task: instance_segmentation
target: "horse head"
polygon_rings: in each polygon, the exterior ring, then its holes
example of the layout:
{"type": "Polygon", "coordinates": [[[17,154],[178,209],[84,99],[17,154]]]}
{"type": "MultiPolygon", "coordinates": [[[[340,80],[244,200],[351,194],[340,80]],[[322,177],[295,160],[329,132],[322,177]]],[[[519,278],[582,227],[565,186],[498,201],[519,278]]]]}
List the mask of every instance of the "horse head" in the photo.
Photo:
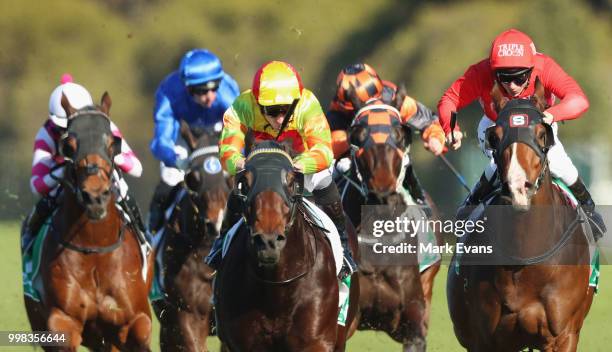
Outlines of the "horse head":
{"type": "Polygon", "coordinates": [[[535,94],[529,99],[519,99],[509,100],[503,97],[497,85],[493,88],[492,95],[498,114],[496,125],[489,127],[485,134],[486,147],[493,151],[501,181],[504,186],[504,193],[509,194],[513,207],[517,210],[526,211],[530,209],[533,197],[541,186],[544,179],[549,174],[547,158],[547,152],[554,144],[554,137],[552,127],[544,121],[543,111],[546,107],[544,97],[544,88],[536,77],[535,94]]]}
{"type": "Polygon", "coordinates": [[[281,254],[286,245],[288,232],[295,217],[296,207],[303,190],[303,175],[293,170],[292,159],[280,144],[270,141],[257,144],[247,158],[244,169],[236,178],[236,186],[242,197],[244,206],[243,212],[250,230],[249,251],[254,254],[260,267],[268,268],[275,267],[281,258],[281,254]]]}
{"type": "Polygon", "coordinates": [[[106,218],[109,202],[112,197],[112,177],[114,170],[114,157],[121,151],[121,138],[112,134],[111,123],[108,115],[111,105],[110,96],[105,92],[102,98],[102,103],[100,107],[87,107],[77,110],[72,107],[64,95],[62,98],[62,106],[70,117],[67,129],[59,144],[59,152],[66,162],[65,177],[63,184],[76,195],[77,202],[85,209],[88,217],[92,220],[100,220],[106,218]]]}
{"type": "Polygon", "coordinates": [[[223,171],[219,158],[219,133],[197,128],[191,128],[183,121],[181,124],[181,133],[190,148],[189,164],[189,168],[186,172],[185,179],[185,184],[193,203],[196,207],[200,218],[198,220],[204,224],[211,225],[216,231],[212,233],[219,233],[223,217],[223,213],[229,192],[228,179],[223,171]]]}
{"type": "Polygon", "coordinates": [[[384,201],[390,196],[396,194],[396,190],[402,170],[402,162],[407,149],[411,142],[411,132],[409,128],[401,124],[400,112],[393,107],[385,104],[380,101],[371,101],[359,109],[349,131],[350,142],[356,150],[354,156],[357,169],[362,179],[362,185],[368,190],[368,195],[374,195],[377,199],[384,201]]]}

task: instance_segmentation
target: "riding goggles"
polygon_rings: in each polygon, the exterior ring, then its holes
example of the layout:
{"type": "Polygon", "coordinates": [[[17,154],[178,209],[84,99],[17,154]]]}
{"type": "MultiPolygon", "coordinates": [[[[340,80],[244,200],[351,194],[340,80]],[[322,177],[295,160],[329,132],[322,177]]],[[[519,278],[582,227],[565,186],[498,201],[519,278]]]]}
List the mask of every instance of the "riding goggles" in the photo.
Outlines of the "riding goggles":
{"type": "Polygon", "coordinates": [[[518,71],[515,70],[511,71],[498,70],[496,73],[497,80],[501,83],[509,84],[513,82],[517,85],[521,86],[527,82],[530,77],[532,72],[532,68],[523,69],[518,71]]]}

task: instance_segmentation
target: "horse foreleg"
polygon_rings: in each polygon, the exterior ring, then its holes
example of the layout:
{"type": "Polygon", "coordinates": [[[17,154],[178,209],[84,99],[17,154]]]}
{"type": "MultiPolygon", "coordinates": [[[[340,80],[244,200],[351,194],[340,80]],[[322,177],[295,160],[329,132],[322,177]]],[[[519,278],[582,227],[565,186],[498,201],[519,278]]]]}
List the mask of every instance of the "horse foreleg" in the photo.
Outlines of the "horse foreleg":
{"type": "Polygon", "coordinates": [[[183,351],[208,351],[206,340],[210,329],[209,322],[209,315],[202,315],[191,312],[179,311],[178,316],[179,327],[183,338],[183,351]]]}
{"type": "Polygon", "coordinates": [[[557,337],[553,347],[552,345],[550,349],[544,349],[544,351],[567,352],[572,352],[577,351],[577,347],[578,343],[579,335],[575,333],[568,333],[570,334],[561,335],[557,337]]]}
{"type": "Polygon", "coordinates": [[[59,308],[55,307],[51,309],[51,311],[47,323],[48,330],[52,332],[63,333],[68,334],[69,344],[65,349],[58,349],[61,350],[76,351],[82,342],[82,338],[83,324],[67,314],[59,308]]]}
{"type": "Polygon", "coordinates": [[[152,323],[150,317],[142,312],[136,315],[130,322],[130,323],[122,327],[119,332],[119,338],[121,343],[130,351],[151,351],[150,346],[152,323]]]}
{"type": "Polygon", "coordinates": [[[430,315],[432,297],[433,293],[434,279],[440,268],[440,262],[436,263],[438,264],[433,265],[425,270],[420,276],[420,280],[423,292],[424,299],[425,303],[425,309],[423,318],[425,326],[425,330],[424,334],[427,335],[427,333],[430,315]]]}

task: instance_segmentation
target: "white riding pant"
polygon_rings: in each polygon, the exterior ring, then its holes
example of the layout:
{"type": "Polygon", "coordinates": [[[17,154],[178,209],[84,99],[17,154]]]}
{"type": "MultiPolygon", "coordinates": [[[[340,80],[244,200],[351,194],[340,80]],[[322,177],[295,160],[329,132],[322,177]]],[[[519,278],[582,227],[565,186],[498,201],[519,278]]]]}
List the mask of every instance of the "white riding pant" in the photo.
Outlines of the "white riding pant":
{"type": "MultiPolygon", "coordinates": [[[[162,162],[160,162],[160,172],[162,181],[166,184],[172,187],[183,181],[185,175],[184,171],[174,167],[167,166],[162,162]]],[[[174,150],[177,155],[177,158],[187,158],[189,155],[189,150],[186,142],[180,135],[175,143],[174,150]]]]}
{"type": "Polygon", "coordinates": [[[333,167],[333,163],[329,167],[316,173],[304,175],[304,187],[308,192],[312,192],[314,190],[318,190],[323,189],[330,185],[333,180],[332,177],[333,167]]]}
{"type": "MultiPolygon", "coordinates": [[[[551,125],[554,136],[554,144],[547,153],[548,161],[551,173],[555,177],[560,178],[566,185],[572,185],[577,181],[578,175],[578,171],[565,151],[565,150],[557,135],[558,131],[558,125],[556,122],[551,125]]],[[[495,124],[495,122],[491,120],[485,115],[481,120],[478,127],[478,138],[481,151],[490,159],[490,163],[485,168],[485,175],[490,181],[497,168],[493,156],[493,151],[485,148],[485,132],[487,128],[495,124]]]]}

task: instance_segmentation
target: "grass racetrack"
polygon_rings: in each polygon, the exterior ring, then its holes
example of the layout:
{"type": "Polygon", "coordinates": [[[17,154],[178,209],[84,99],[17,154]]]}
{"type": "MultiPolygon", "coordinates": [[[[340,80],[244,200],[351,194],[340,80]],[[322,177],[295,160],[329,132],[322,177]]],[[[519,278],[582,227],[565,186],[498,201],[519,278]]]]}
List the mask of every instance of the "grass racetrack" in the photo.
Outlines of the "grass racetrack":
{"type": "MultiPolygon", "coordinates": [[[[30,330],[23,304],[21,274],[21,261],[19,251],[19,232],[18,223],[0,223],[0,281],[5,289],[0,296],[0,331],[26,331],[30,330]]],[[[595,298],[589,314],[586,319],[580,336],[579,351],[610,351],[612,344],[612,336],[609,332],[612,312],[612,266],[601,266],[600,292],[595,298]]],[[[428,351],[459,351],[463,350],[456,340],[447,310],[445,290],[445,281],[447,268],[445,265],[438,275],[435,285],[429,334],[427,339],[428,351]]],[[[348,351],[400,351],[401,347],[383,333],[369,332],[358,332],[348,343],[348,351]]],[[[152,341],[152,351],[159,351],[158,338],[159,327],[157,320],[153,318],[154,329],[152,341]]],[[[0,346],[0,351],[32,351],[32,347],[12,347],[0,346]]],[[[218,339],[212,338],[209,344],[210,349],[216,352],[219,348],[218,339]]]]}

